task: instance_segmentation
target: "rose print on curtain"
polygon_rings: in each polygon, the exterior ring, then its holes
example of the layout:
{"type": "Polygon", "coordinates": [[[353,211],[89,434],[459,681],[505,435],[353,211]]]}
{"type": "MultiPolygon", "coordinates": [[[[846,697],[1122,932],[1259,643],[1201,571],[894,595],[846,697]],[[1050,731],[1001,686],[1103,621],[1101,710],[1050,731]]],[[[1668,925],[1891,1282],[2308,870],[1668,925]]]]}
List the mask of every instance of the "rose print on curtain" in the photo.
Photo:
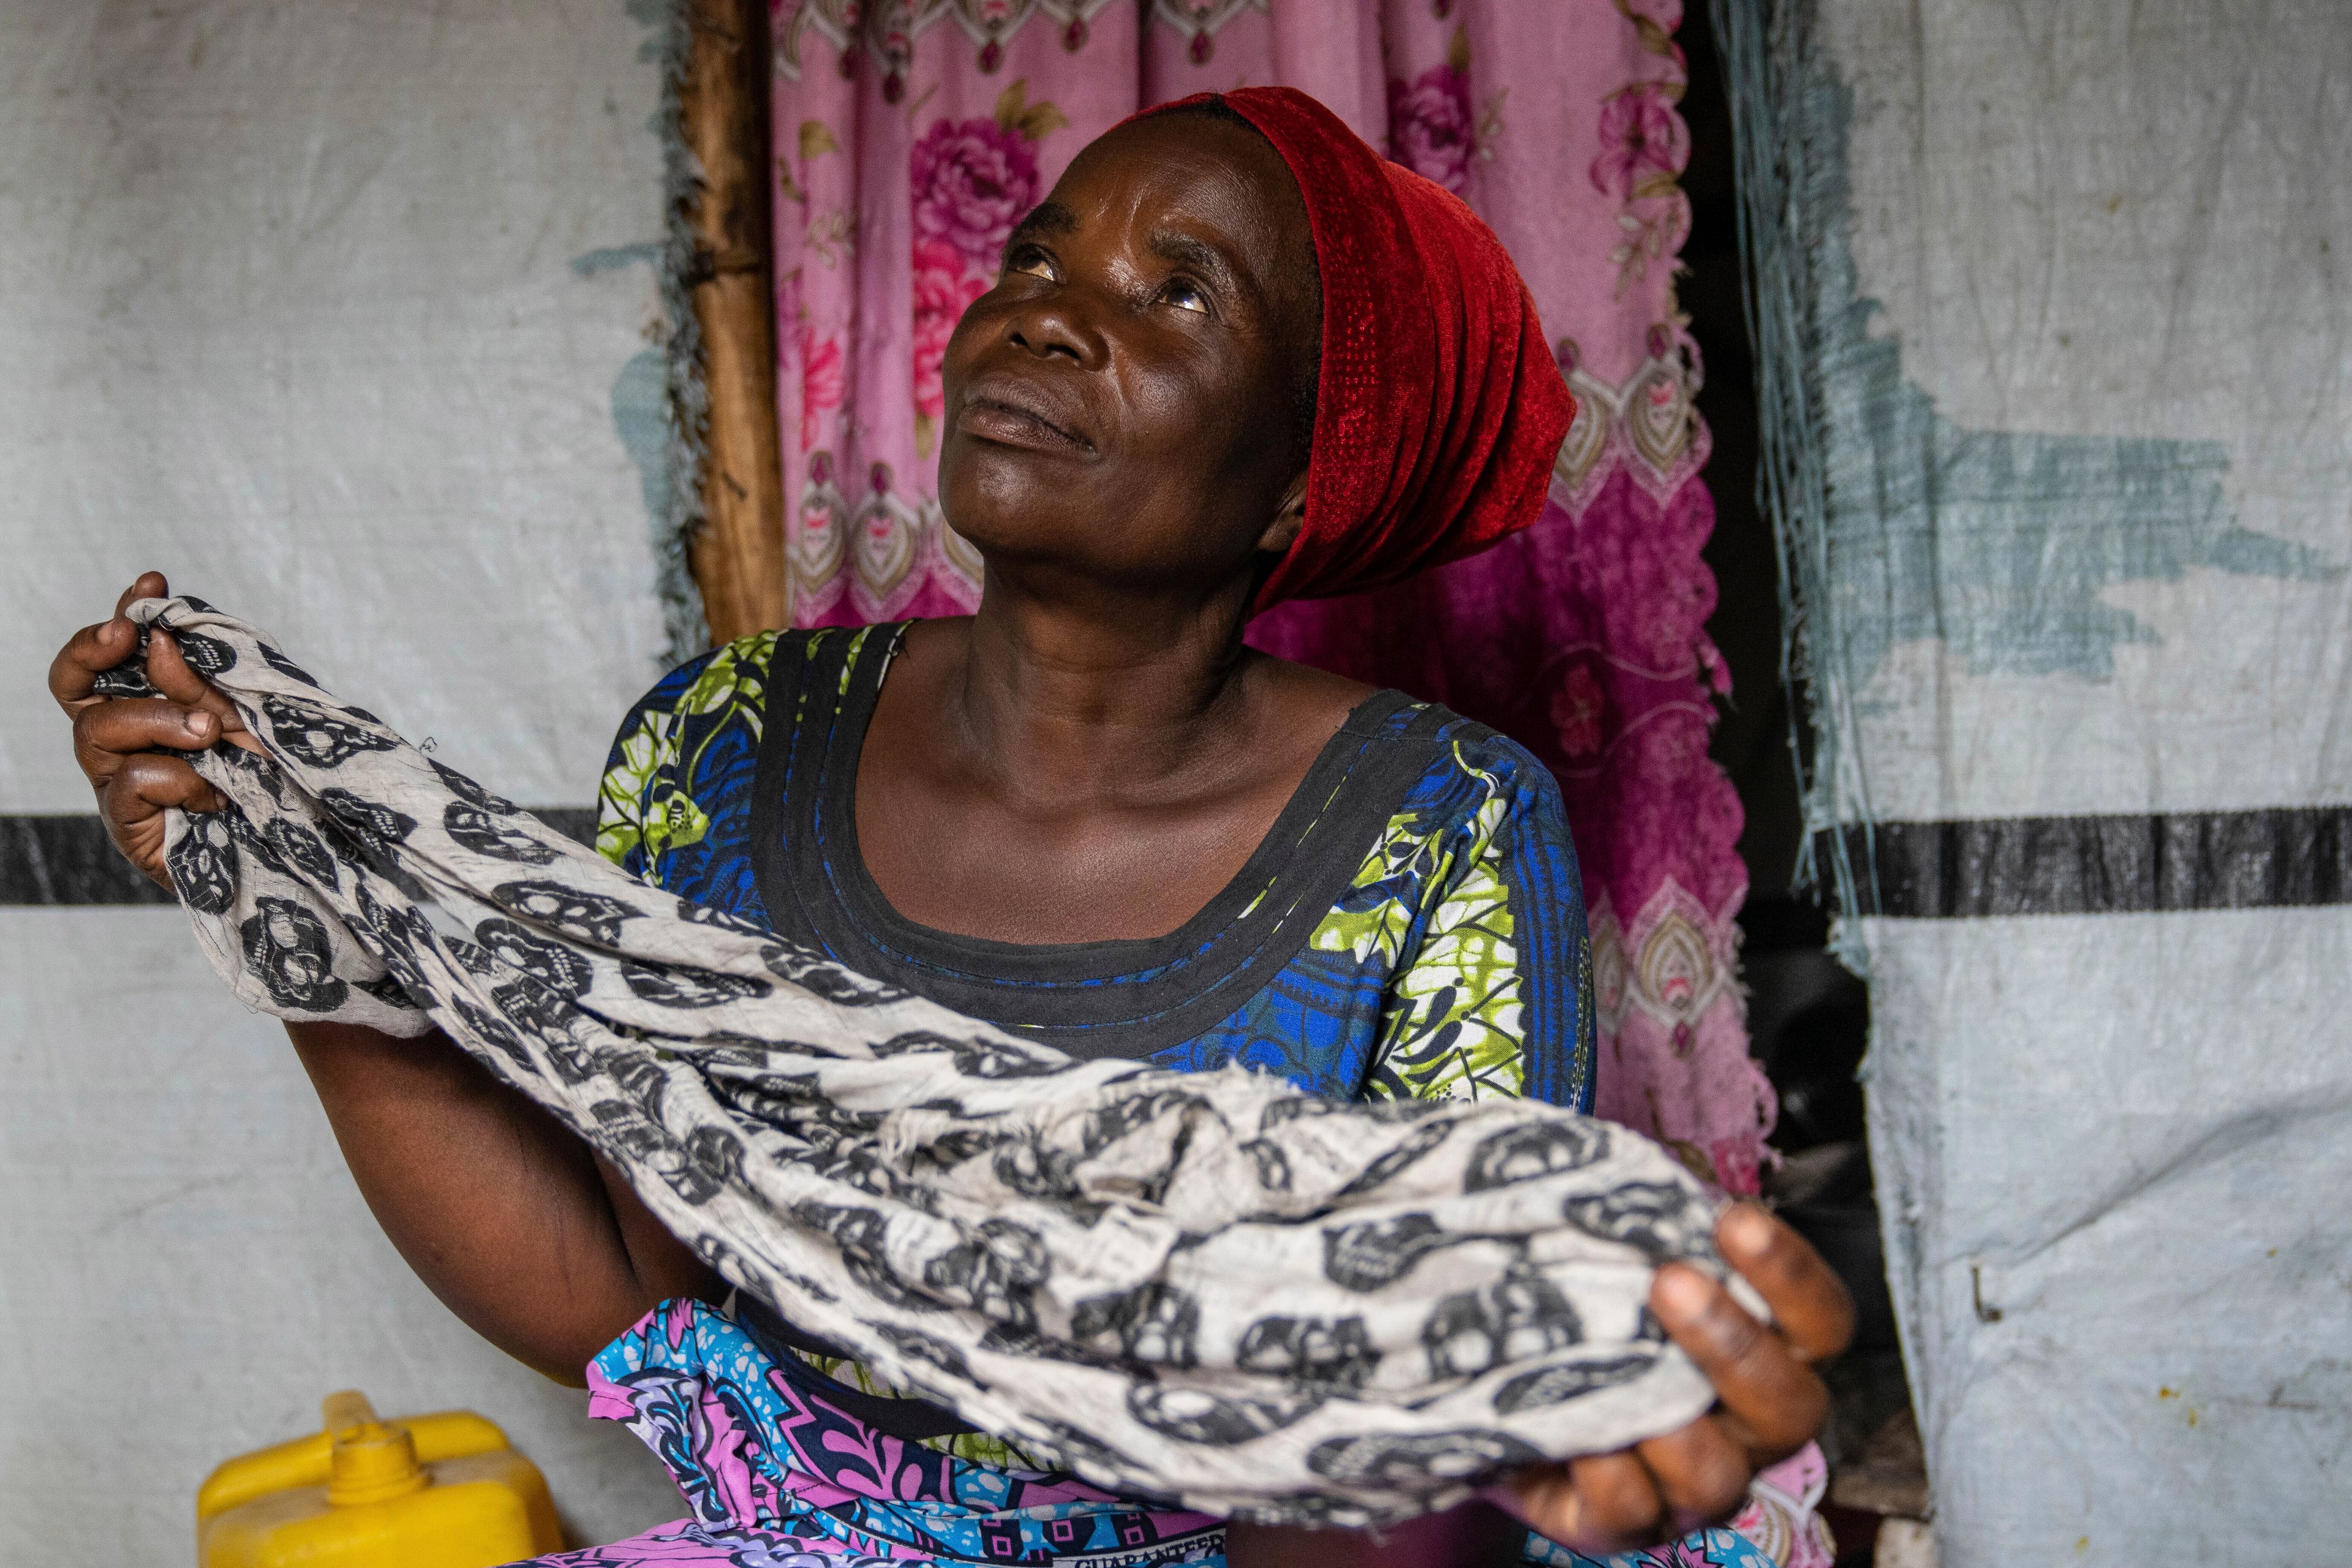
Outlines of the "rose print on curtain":
{"type": "Polygon", "coordinates": [[[1584,868],[1597,949],[1601,1113],[1667,1140],[1692,1167],[1736,1193],[1755,1190],[1773,1100],[1747,1053],[1732,921],[1744,893],[1738,799],[1706,753],[1712,698],[1725,679],[1703,628],[1716,589],[1698,554],[1714,520],[1701,472],[1709,437],[1693,405],[1703,363],[1675,303],[1675,255],[1687,233],[1678,0],[1162,0],[1145,5],[1094,0],[785,0],[773,10],[781,378],[795,621],[811,626],[967,611],[980,592],[977,556],[946,527],[935,501],[940,355],[958,314],[990,284],[1005,234],[1088,140],[1139,108],[1192,91],[1281,81],[1312,91],[1389,155],[1461,195],[1495,227],[1524,271],[1580,404],[1540,523],[1494,552],[1375,595],[1279,607],[1253,628],[1261,647],[1444,702],[1525,742],[1561,777],[1584,868]]]}

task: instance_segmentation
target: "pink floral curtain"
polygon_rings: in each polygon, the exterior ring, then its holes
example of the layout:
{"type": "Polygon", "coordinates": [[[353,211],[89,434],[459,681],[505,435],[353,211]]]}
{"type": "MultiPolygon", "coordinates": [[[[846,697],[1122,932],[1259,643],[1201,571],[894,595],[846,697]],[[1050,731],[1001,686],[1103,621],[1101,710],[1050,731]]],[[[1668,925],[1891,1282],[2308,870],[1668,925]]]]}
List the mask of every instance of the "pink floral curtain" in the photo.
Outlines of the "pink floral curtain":
{"type": "Polygon", "coordinates": [[[1675,302],[1675,258],[1688,228],[1676,0],[774,0],[774,109],[780,382],[794,620],[810,626],[965,612],[978,599],[980,561],[941,521],[935,489],[941,353],[954,321],[988,283],[1008,231],[1087,142],[1137,109],[1199,90],[1285,82],[1313,93],[1391,156],[1464,195],[1498,232],[1526,276],[1580,406],[1538,525],[1499,549],[1392,591],[1284,607],[1259,620],[1252,638],[1268,649],[1442,701],[1526,743],[1560,776],[1586,877],[1595,934],[1602,1114],[1667,1140],[1696,1168],[1733,1192],[1754,1192],[1774,1100],[1748,1054],[1732,921],[1745,892],[1737,797],[1706,752],[1711,694],[1727,684],[1703,627],[1716,588],[1699,556],[1714,511],[1700,477],[1709,437],[1693,405],[1702,362],[1675,302]]]}

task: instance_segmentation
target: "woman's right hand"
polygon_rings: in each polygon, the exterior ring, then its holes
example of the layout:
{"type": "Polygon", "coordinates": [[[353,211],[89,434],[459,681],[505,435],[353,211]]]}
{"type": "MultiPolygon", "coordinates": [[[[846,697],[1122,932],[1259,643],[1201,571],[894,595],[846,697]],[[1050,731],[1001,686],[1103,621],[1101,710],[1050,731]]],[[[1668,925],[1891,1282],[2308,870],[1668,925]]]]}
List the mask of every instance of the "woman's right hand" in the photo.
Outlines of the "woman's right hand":
{"type": "Polygon", "coordinates": [[[75,758],[98,795],[100,813],[117,848],[152,880],[171,888],[163,855],[167,807],[205,813],[226,804],[183,757],[169,753],[203,751],[225,738],[251,751],[260,749],[226,698],[187,665],[172,636],[157,628],[150,637],[147,662],[148,679],[162,695],[154,698],[108,698],[95,693],[98,676],[131,658],[138,646],[138,628],[122,612],[136,600],[169,595],[163,574],[152,572],[141,575],[121,596],[111,618],[80,629],[59,651],[49,668],[48,689],[72,721],[75,758]]]}

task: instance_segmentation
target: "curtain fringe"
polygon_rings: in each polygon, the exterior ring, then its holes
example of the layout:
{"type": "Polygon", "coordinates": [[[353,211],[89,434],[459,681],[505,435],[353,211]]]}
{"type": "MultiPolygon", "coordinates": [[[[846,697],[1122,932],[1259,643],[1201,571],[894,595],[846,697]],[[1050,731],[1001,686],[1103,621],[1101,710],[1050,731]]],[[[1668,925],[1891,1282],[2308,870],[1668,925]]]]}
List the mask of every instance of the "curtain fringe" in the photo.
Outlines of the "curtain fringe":
{"type": "Polygon", "coordinates": [[[1795,881],[1800,889],[1829,888],[1838,911],[1831,950],[1859,973],[1865,959],[1853,917],[1877,905],[1874,823],[1861,772],[1849,661],[1833,583],[1821,310],[1834,307],[1822,261],[1843,253],[1848,210],[1844,140],[1849,98],[1824,59],[1811,0],[1710,0],[1733,119],[1743,289],[1757,371],[1760,443],[1757,499],[1774,532],[1782,616],[1781,678],[1806,703],[1790,705],[1790,751],[1806,821],[1795,881]]]}

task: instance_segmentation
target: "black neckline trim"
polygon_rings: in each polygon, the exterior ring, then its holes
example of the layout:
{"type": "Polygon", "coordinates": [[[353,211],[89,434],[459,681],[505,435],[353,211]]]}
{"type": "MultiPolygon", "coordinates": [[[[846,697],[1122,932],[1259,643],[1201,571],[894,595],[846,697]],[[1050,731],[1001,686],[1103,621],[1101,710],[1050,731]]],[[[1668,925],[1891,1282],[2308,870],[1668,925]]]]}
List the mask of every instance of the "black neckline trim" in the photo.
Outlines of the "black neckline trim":
{"type": "Polygon", "coordinates": [[[914,923],[890,906],[872,879],[856,843],[856,768],[885,673],[907,630],[904,623],[868,631],[887,643],[865,649],[841,682],[851,636],[780,638],[772,658],[751,824],[754,873],[774,929],[856,969],[976,1017],[1045,1039],[1074,1056],[1139,1058],[1197,1036],[1228,1016],[1291,962],[1349,886],[1404,794],[1430,765],[1447,712],[1391,690],[1376,693],[1349,713],[1239,873],[1177,931],[1160,937],[1034,946],[959,935],[914,923]]]}

